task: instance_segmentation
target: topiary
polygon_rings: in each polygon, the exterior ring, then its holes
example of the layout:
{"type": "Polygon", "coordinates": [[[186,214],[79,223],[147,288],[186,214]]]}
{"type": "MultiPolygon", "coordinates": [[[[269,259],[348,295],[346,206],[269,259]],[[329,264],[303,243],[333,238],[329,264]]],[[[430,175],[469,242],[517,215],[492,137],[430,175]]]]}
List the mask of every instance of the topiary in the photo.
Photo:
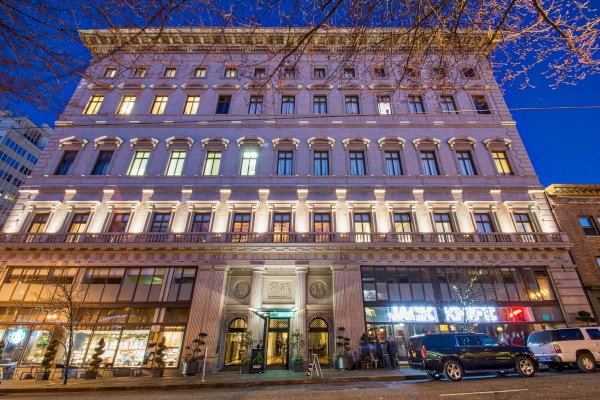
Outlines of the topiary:
{"type": "Polygon", "coordinates": [[[164,359],[164,353],[167,347],[166,344],[166,337],[163,336],[163,337],[159,343],[157,344],[155,352],[154,361],[156,364],[158,368],[164,368],[165,364],[164,359]]]}
{"type": "Polygon", "coordinates": [[[98,371],[103,360],[101,356],[105,350],[105,342],[103,337],[98,342],[91,357],[91,360],[88,365],[88,371],[91,372],[98,371]]]}
{"type": "Polygon", "coordinates": [[[51,367],[55,357],[58,349],[59,343],[57,339],[52,339],[48,345],[42,360],[40,370],[43,371],[48,371],[51,367]]]}

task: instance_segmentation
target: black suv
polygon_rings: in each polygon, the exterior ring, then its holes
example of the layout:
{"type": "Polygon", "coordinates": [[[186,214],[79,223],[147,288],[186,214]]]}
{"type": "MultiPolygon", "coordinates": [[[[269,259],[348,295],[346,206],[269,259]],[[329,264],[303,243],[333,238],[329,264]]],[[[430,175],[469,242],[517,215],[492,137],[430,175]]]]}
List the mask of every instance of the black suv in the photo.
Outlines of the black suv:
{"type": "Polygon", "coordinates": [[[409,364],[412,368],[426,371],[429,376],[437,380],[444,376],[451,381],[458,381],[462,379],[465,371],[493,371],[502,374],[510,370],[516,370],[522,377],[533,377],[538,368],[538,359],[528,347],[520,346],[509,346],[498,343],[495,339],[485,334],[465,333],[441,333],[439,334],[426,334],[410,337],[408,352],[409,364]]]}

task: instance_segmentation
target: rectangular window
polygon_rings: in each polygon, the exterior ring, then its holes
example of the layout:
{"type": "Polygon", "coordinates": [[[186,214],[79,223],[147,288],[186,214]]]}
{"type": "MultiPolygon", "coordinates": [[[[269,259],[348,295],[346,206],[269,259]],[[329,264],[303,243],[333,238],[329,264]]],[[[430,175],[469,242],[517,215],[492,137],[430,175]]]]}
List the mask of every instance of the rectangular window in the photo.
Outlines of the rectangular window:
{"type": "Polygon", "coordinates": [[[55,175],[68,175],[70,172],[73,166],[78,153],[77,151],[65,151],[61,160],[55,172],[55,175]]]}
{"type": "Polygon", "coordinates": [[[593,219],[592,217],[580,217],[579,220],[580,225],[582,228],[585,234],[589,236],[593,236],[598,235],[598,232],[594,224],[593,219]]]}
{"type": "Polygon", "coordinates": [[[98,113],[101,106],[104,100],[104,95],[92,95],[89,100],[84,111],[84,114],[89,115],[94,115],[98,113]]]}
{"type": "Polygon", "coordinates": [[[155,213],[153,216],[150,232],[157,233],[164,233],[168,231],[171,215],[170,213],[155,213]]]}
{"type": "Polygon", "coordinates": [[[217,108],[215,113],[218,114],[229,114],[231,105],[232,97],[231,95],[220,95],[218,98],[217,108]]]}
{"type": "Polygon", "coordinates": [[[257,78],[262,78],[266,77],[266,69],[264,68],[255,68],[254,73],[254,77],[257,78]]]}
{"type": "Polygon", "coordinates": [[[168,99],[168,96],[162,95],[157,95],[159,96],[155,96],[154,102],[151,109],[150,114],[164,114],[168,99]]]}
{"type": "Polygon", "coordinates": [[[466,78],[476,78],[476,73],[474,68],[467,67],[462,69],[463,76],[466,78]]]}
{"type": "Polygon", "coordinates": [[[288,213],[275,213],[273,221],[273,230],[274,234],[273,238],[273,242],[279,243],[290,242],[291,222],[291,215],[288,213]]]}
{"type": "Polygon", "coordinates": [[[386,76],[385,68],[381,67],[378,67],[374,68],[374,77],[379,78],[385,78],[386,76]]]}
{"type": "Polygon", "coordinates": [[[110,224],[108,228],[108,233],[122,233],[126,232],[128,221],[129,223],[130,213],[115,213],[110,224]]]}
{"type": "MultiPolygon", "coordinates": [[[[446,213],[440,214],[434,214],[434,218],[435,230],[436,233],[449,233],[453,232],[453,228],[451,220],[450,215],[446,213]]],[[[455,238],[451,235],[437,235],[437,240],[441,242],[453,242],[455,238]]]]}
{"type": "Polygon", "coordinates": [[[195,69],[194,73],[194,77],[199,78],[205,78],[206,76],[206,68],[204,67],[199,67],[195,69]]]}
{"type": "Polygon", "coordinates": [[[377,103],[378,113],[381,115],[387,115],[391,114],[391,101],[390,96],[377,96],[377,103]]]}
{"type": "Polygon", "coordinates": [[[203,175],[210,176],[216,176],[219,174],[222,151],[208,151],[207,154],[205,163],[203,171],[203,175]]]}
{"type": "Polygon", "coordinates": [[[249,109],[248,113],[251,114],[255,114],[257,115],[262,113],[263,107],[263,96],[251,96],[249,105],[249,109]]]}
{"type": "Polygon", "coordinates": [[[409,109],[410,113],[415,113],[420,114],[424,113],[424,109],[422,100],[421,96],[408,96],[409,109]]]}
{"type": "Polygon", "coordinates": [[[386,151],[385,154],[387,174],[391,176],[398,175],[402,175],[402,171],[400,163],[400,155],[398,151],[386,151]]]}
{"type": "Polygon", "coordinates": [[[33,218],[30,226],[28,230],[29,233],[43,233],[45,230],[50,214],[48,213],[42,213],[38,214],[36,214],[33,218]]]}
{"type": "Polygon", "coordinates": [[[314,96],[313,99],[313,113],[316,114],[327,114],[327,97],[325,96],[314,96]]]}
{"type": "Polygon", "coordinates": [[[359,101],[358,96],[345,96],[345,108],[346,114],[358,114],[360,113],[359,106],[359,101]]]}
{"type": "Polygon", "coordinates": [[[394,216],[394,224],[395,232],[412,232],[410,213],[395,213],[394,216]]]}
{"type": "Polygon", "coordinates": [[[134,78],[141,78],[145,77],[146,71],[147,71],[146,68],[136,68],[134,72],[134,78]]]}
{"type": "Polygon", "coordinates": [[[313,223],[313,230],[315,233],[315,242],[321,243],[324,242],[331,242],[331,215],[328,213],[315,213],[313,223]]]}
{"type": "Polygon", "coordinates": [[[170,68],[166,68],[165,71],[164,76],[168,78],[174,78],[176,74],[176,68],[172,67],[168,67],[170,68]]]}
{"type": "Polygon", "coordinates": [[[507,156],[505,151],[492,151],[492,156],[498,173],[502,175],[512,175],[512,171],[508,162],[507,156]]]}
{"type": "Polygon", "coordinates": [[[229,67],[225,69],[224,76],[226,78],[234,78],[236,75],[236,68],[234,67],[229,67]]]}
{"type": "Polygon", "coordinates": [[[130,166],[128,173],[128,175],[133,176],[144,176],[148,161],[150,153],[150,151],[146,150],[139,150],[135,152],[135,153],[130,166]]]}
{"type": "Polygon", "coordinates": [[[281,114],[294,114],[295,112],[295,96],[291,96],[287,95],[286,96],[282,96],[282,99],[281,114]]]}
{"type": "Polygon", "coordinates": [[[491,233],[496,232],[492,223],[492,216],[488,213],[474,213],[474,217],[476,224],[477,232],[482,233],[491,233]]]}
{"type": "Polygon", "coordinates": [[[366,175],[365,161],[364,152],[362,151],[352,151],[349,153],[350,163],[350,169],[351,175],[366,175]]]}
{"type": "Polygon", "coordinates": [[[456,114],[456,108],[454,100],[455,99],[451,96],[440,96],[441,108],[443,113],[452,114],[456,114]]]}
{"type": "Polygon", "coordinates": [[[429,176],[440,175],[434,151],[423,151],[420,153],[422,164],[423,174],[429,176]]]}
{"type": "Polygon", "coordinates": [[[234,216],[232,230],[231,241],[234,242],[246,242],[249,240],[250,224],[251,215],[248,213],[236,213],[234,216]]]}
{"type": "Polygon", "coordinates": [[[366,213],[355,213],[354,216],[354,227],[355,237],[356,242],[371,242],[371,227],[370,214],[366,213]]]}
{"type": "Polygon", "coordinates": [[[188,95],[186,101],[184,108],[183,114],[188,115],[193,115],[197,114],[199,106],[200,100],[200,96],[192,95],[188,95]]]}
{"type": "Polygon", "coordinates": [[[211,213],[195,213],[193,218],[192,227],[192,232],[198,233],[199,232],[209,232],[210,227],[210,223],[211,213]]]}
{"type": "Polygon", "coordinates": [[[324,176],[329,175],[329,151],[314,151],[314,175],[319,176],[324,176]]]}
{"type": "Polygon", "coordinates": [[[293,151],[278,151],[278,159],[277,176],[287,176],[292,175],[293,171],[293,151]]]}
{"type": "Polygon", "coordinates": [[[85,231],[88,221],[89,217],[89,213],[75,213],[71,222],[68,231],[70,233],[81,233],[85,231]]]}
{"type": "Polygon", "coordinates": [[[181,150],[177,150],[171,152],[170,158],[167,166],[166,175],[169,176],[180,176],[182,173],[186,155],[186,151],[181,150]]]}
{"type": "Polygon", "coordinates": [[[343,75],[344,78],[355,78],[356,76],[355,69],[353,68],[344,68],[343,75]]]}
{"type": "Polygon", "coordinates": [[[136,95],[124,95],[122,100],[118,108],[117,113],[117,114],[122,115],[128,115],[132,114],[136,99],[136,95]]]}
{"type": "Polygon", "coordinates": [[[442,67],[437,67],[439,68],[433,68],[433,71],[434,77],[439,79],[446,78],[447,74],[447,70],[446,69],[442,67]]]}
{"type": "Polygon", "coordinates": [[[600,257],[596,257],[596,262],[597,260],[598,267],[600,267],[600,257]]]}
{"type": "Polygon", "coordinates": [[[517,232],[520,233],[529,233],[534,232],[533,226],[528,214],[524,213],[515,213],[514,216],[515,223],[517,232]]]}
{"type": "Polygon", "coordinates": [[[283,71],[283,77],[286,78],[295,78],[296,76],[296,69],[293,67],[285,67],[283,71]]]}
{"type": "Polygon", "coordinates": [[[107,68],[105,71],[104,77],[111,78],[115,77],[116,75],[116,69],[114,68],[107,68]]]}
{"type": "Polygon", "coordinates": [[[461,175],[468,176],[472,175],[476,175],[476,171],[474,165],[471,152],[469,151],[457,151],[457,157],[461,175]]]}
{"type": "Polygon", "coordinates": [[[473,95],[472,97],[476,112],[479,114],[491,114],[491,111],[487,102],[487,101],[483,95],[473,95]]]}
{"type": "Polygon", "coordinates": [[[99,155],[92,171],[90,175],[106,175],[107,173],[108,167],[112,158],[114,151],[100,151],[99,155]]]}
{"type": "Polygon", "coordinates": [[[325,68],[314,68],[313,73],[313,77],[316,78],[325,78],[325,68]]]}
{"type": "Polygon", "coordinates": [[[240,175],[245,176],[251,176],[256,175],[256,170],[258,155],[258,151],[254,149],[247,149],[242,151],[242,158],[240,175]]]}

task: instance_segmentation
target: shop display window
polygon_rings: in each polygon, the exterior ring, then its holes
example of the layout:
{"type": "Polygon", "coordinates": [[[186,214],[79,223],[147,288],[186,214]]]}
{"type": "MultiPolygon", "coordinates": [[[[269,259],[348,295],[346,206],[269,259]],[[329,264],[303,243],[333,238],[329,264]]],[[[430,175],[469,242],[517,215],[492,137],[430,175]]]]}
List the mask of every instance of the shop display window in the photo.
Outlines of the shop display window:
{"type": "Polygon", "coordinates": [[[97,345],[100,339],[104,337],[105,345],[105,350],[102,356],[103,360],[103,364],[106,366],[112,366],[114,362],[115,353],[117,349],[121,332],[119,331],[95,331],[92,338],[90,345],[88,347],[88,353],[85,359],[86,364],[94,349],[97,345]]]}
{"type": "Polygon", "coordinates": [[[36,330],[31,333],[28,343],[23,356],[21,360],[21,365],[40,365],[44,355],[47,347],[51,339],[51,333],[46,330],[36,330]]]}
{"type": "Polygon", "coordinates": [[[1,357],[0,364],[17,364],[23,351],[25,344],[29,334],[29,330],[24,328],[11,328],[6,331],[4,339],[5,347],[1,357]]]}
{"type": "Polygon", "coordinates": [[[142,366],[146,351],[150,332],[149,328],[148,330],[123,330],[120,341],[113,365],[116,367],[142,366]]]}
{"type": "MultiPolygon", "coordinates": [[[[88,347],[89,342],[92,335],[92,330],[78,330],[74,335],[73,348],[71,362],[72,365],[82,367],[86,362],[85,357],[88,347]]],[[[56,358],[58,361],[59,357],[56,358]]]]}

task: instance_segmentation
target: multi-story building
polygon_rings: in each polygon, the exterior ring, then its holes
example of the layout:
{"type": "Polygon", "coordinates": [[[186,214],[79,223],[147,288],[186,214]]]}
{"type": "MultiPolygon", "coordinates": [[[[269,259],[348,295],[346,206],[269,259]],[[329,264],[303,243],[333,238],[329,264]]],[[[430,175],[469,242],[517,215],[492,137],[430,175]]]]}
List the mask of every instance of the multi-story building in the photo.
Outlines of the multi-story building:
{"type": "Polygon", "coordinates": [[[83,364],[100,337],[108,342],[104,361],[115,366],[141,365],[155,342],[167,336],[168,366],[177,367],[183,347],[203,332],[208,334],[209,361],[214,369],[241,363],[240,342],[245,331],[266,344],[267,368],[288,364],[290,333],[297,329],[307,338],[304,353],[316,353],[326,365],[336,351],[335,337],[342,326],[354,350],[364,332],[372,338],[395,337],[404,356],[404,339],[417,332],[457,330],[465,320],[476,322],[478,331],[527,333],[534,329],[576,323],[576,312],[590,309],[568,251],[572,244],[559,230],[488,63],[474,56],[435,70],[406,68],[403,43],[384,41],[381,30],[369,32],[362,38],[368,46],[354,57],[343,57],[347,35],[336,29],[316,33],[303,55],[282,60],[275,52],[286,44],[286,35],[277,29],[247,30],[162,30],[149,53],[141,38],[125,44],[119,40],[136,32],[83,31],[80,36],[95,57],[87,72],[93,80],[82,80],[57,124],[56,131],[4,228],[0,296],[3,306],[2,325],[11,347],[5,349],[2,363],[35,362],[40,337],[48,336],[48,314],[35,310],[36,295],[59,280],[77,283],[84,293],[83,303],[90,311],[76,337],[74,363],[83,364]],[[473,277],[479,284],[478,304],[459,303],[454,287],[473,277]]]}
{"type": "Polygon", "coordinates": [[[0,210],[0,227],[4,224],[11,210],[18,195],[18,189],[24,183],[25,179],[31,172],[51,134],[52,130],[46,125],[38,127],[26,117],[14,117],[10,111],[0,109],[0,210]]]}
{"type": "Polygon", "coordinates": [[[596,322],[600,316],[600,185],[578,184],[554,184],[546,188],[546,193],[561,231],[567,233],[573,245],[570,251],[594,311],[596,322]]]}

